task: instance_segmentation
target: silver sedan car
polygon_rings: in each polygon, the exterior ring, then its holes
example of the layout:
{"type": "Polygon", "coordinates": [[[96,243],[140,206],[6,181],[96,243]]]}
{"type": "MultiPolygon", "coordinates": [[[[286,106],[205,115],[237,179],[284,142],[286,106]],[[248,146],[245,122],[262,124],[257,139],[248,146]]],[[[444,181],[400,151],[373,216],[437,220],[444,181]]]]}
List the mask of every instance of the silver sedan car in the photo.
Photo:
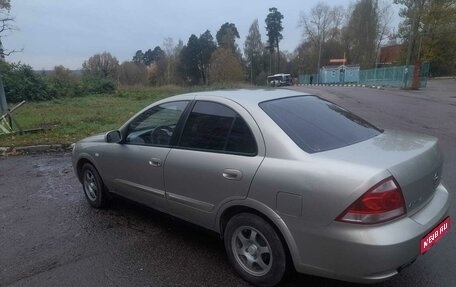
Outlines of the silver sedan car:
{"type": "Polygon", "coordinates": [[[278,284],[288,271],[295,270],[299,272],[354,282],[377,282],[391,278],[428,250],[447,233],[450,227],[448,212],[451,195],[441,183],[442,155],[436,138],[407,132],[381,130],[337,105],[317,97],[290,90],[236,90],[184,94],[165,99],[146,107],[117,130],[83,139],[74,145],[73,165],[88,201],[95,208],[106,207],[113,193],[220,233],[224,241],[229,261],[242,278],[258,286],[272,286],[278,284]]]}

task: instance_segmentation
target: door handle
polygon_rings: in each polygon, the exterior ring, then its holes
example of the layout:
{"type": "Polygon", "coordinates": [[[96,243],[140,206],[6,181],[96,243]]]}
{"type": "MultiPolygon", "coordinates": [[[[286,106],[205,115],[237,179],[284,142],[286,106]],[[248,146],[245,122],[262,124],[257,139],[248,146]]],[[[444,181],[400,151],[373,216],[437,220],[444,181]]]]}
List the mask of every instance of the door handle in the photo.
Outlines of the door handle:
{"type": "Polygon", "coordinates": [[[229,180],[236,180],[238,181],[242,179],[242,172],[240,170],[232,169],[225,169],[222,174],[224,178],[228,179],[229,180]]]}
{"type": "Polygon", "coordinates": [[[151,158],[153,159],[149,160],[149,165],[153,166],[154,167],[161,167],[162,163],[162,161],[160,159],[156,158],[151,158]]]}

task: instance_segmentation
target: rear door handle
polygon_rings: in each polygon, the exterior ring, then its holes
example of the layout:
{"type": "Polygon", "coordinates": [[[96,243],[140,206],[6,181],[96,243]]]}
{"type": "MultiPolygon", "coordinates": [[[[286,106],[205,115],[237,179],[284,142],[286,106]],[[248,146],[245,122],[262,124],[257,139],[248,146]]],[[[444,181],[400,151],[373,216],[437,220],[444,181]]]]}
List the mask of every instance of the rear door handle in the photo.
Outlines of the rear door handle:
{"type": "Polygon", "coordinates": [[[161,167],[162,163],[161,159],[155,158],[151,158],[153,159],[149,160],[149,165],[153,166],[154,167],[161,167]]]}
{"type": "Polygon", "coordinates": [[[238,181],[242,179],[242,172],[240,170],[232,169],[225,169],[222,174],[224,178],[228,179],[229,180],[236,180],[238,181]]]}

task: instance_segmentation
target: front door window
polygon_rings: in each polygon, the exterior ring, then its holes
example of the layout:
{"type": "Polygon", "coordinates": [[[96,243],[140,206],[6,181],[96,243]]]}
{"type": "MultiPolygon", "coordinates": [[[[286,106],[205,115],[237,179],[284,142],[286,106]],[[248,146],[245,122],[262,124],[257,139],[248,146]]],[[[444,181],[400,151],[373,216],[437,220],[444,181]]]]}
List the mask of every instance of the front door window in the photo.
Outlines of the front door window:
{"type": "Polygon", "coordinates": [[[126,138],[126,143],[129,144],[148,145],[159,146],[169,146],[178,122],[188,103],[188,101],[177,101],[155,106],[136,117],[129,125],[126,138]]]}

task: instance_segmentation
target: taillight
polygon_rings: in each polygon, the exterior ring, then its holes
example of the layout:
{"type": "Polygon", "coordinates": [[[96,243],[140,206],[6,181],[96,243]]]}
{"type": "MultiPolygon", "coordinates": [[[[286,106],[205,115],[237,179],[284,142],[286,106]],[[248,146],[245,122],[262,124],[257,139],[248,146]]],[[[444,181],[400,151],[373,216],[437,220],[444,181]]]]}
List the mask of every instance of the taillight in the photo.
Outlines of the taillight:
{"type": "Polygon", "coordinates": [[[358,199],[337,218],[338,221],[363,224],[373,224],[387,221],[398,217],[406,213],[405,203],[402,192],[398,183],[394,180],[393,176],[378,183],[370,189],[358,199]]]}

